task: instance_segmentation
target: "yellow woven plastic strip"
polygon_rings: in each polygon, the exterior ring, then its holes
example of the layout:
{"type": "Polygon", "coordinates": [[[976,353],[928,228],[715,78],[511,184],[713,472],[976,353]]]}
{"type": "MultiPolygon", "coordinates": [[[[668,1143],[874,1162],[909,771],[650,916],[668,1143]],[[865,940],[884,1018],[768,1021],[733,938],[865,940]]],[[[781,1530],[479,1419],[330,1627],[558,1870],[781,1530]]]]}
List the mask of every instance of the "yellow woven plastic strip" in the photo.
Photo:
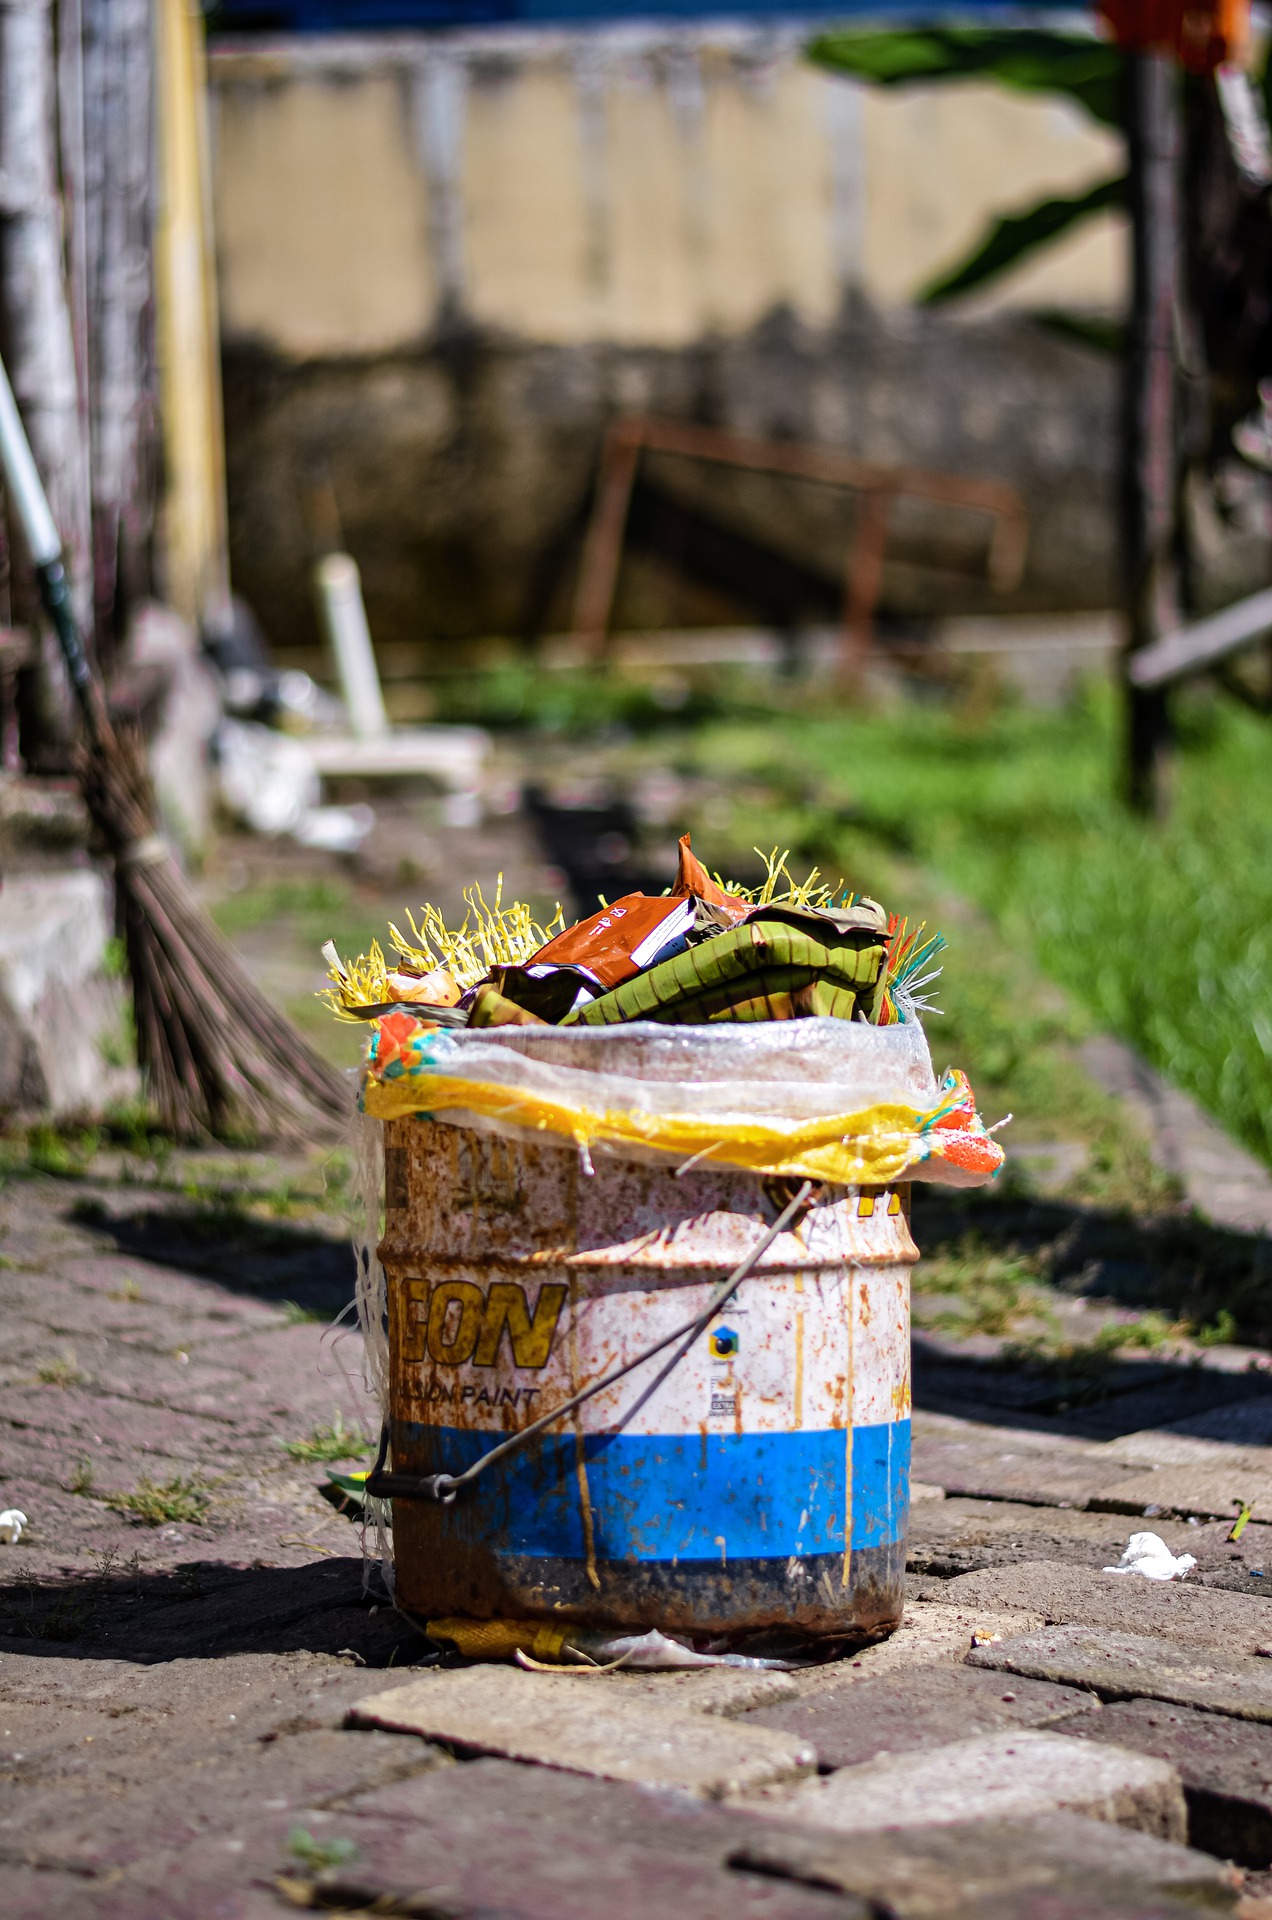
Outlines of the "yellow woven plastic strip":
{"type": "Polygon", "coordinates": [[[926,1117],[907,1105],[883,1102],[854,1112],[779,1125],[739,1121],[722,1131],[719,1121],[692,1115],[656,1115],[628,1110],[589,1111],[486,1082],[420,1072],[395,1080],[367,1081],[364,1092],[365,1112],[383,1121],[418,1113],[470,1113],[496,1124],[529,1132],[548,1132],[585,1146],[595,1143],[652,1149],[766,1175],[808,1178],[840,1184],[888,1185],[927,1153],[921,1130],[926,1117]]]}
{"type": "Polygon", "coordinates": [[[539,1660],[559,1660],[568,1637],[568,1627],[539,1622],[504,1619],[481,1620],[459,1617],[449,1617],[427,1621],[426,1631],[429,1637],[449,1641],[464,1657],[481,1660],[507,1660],[521,1650],[539,1660]]]}

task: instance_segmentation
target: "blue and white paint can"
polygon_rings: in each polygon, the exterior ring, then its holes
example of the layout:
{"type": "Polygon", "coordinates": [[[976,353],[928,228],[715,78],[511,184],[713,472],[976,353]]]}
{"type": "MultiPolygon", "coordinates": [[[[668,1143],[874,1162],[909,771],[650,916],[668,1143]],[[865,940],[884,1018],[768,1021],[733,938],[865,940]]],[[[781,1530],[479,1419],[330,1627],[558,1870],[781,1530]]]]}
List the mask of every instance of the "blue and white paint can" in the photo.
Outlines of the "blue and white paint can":
{"type": "MultiPolygon", "coordinates": [[[[417,1616],[542,1617],[681,1632],[728,1633],[778,1626],[831,1634],[883,1631],[901,1618],[910,1457],[910,1271],[917,1254],[908,1226],[908,1190],[823,1188],[772,1246],[654,1394],[631,1413],[660,1362],[647,1363],[488,1471],[448,1506],[410,1498],[393,1502],[398,1604],[417,1616]]],[[[387,1225],[380,1252],[388,1280],[392,1457],[395,1474],[454,1473],[701,1310],[775,1220],[792,1188],[741,1172],[597,1158],[593,1169],[569,1146],[525,1142],[418,1116],[385,1123],[387,1225]]]]}

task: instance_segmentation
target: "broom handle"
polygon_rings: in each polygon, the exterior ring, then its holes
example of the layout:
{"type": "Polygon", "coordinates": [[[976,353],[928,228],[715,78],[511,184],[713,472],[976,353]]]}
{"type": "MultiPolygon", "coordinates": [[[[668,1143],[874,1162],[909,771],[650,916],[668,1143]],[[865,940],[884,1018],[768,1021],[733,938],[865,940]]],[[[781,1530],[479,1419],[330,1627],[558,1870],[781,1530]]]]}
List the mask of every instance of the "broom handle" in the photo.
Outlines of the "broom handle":
{"type": "Polygon", "coordinates": [[[101,745],[110,731],[101,693],[94,678],[74,616],[60,538],[20,415],[4,363],[0,356],[0,466],[37,578],[41,601],[60,644],[65,663],[89,731],[97,744],[101,745]]]}

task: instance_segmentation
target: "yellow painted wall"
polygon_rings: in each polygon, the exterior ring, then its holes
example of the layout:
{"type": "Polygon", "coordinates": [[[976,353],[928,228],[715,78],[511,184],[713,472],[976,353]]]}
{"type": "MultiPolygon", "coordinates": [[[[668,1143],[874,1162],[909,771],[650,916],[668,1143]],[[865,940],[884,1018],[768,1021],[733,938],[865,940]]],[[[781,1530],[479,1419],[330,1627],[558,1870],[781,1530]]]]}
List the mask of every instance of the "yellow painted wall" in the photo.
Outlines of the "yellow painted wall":
{"type": "Polygon", "coordinates": [[[465,306],[474,319],[531,338],[567,343],[588,338],[603,328],[603,317],[589,296],[587,262],[587,210],[578,123],[570,74],[559,61],[544,61],[470,86],[462,151],[465,306]]]}
{"type": "MultiPolygon", "coordinates": [[[[795,41],[704,31],[697,37],[548,35],[454,41],[280,43],[264,53],[223,47],[212,55],[216,213],[224,333],[298,356],[377,353],[426,338],[448,285],[460,309],[483,324],[550,345],[600,341],[677,348],[711,333],[742,333],[779,306],[822,328],[851,288],[885,308],[904,307],[924,284],[959,258],[994,217],[1046,193],[1075,193],[1119,167],[1118,143],[1065,103],[1013,96],[986,85],[870,91],[807,66],[795,41]]],[[[1107,215],[978,299],[978,308],[1048,305],[1113,308],[1122,297],[1124,240],[1119,219],[1107,215]]]]}
{"type": "MultiPolygon", "coordinates": [[[[416,336],[431,323],[436,297],[430,254],[428,202],[424,179],[414,158],[402,86],[392,75],[363,75],[344,81],[324,77],[237,88],[214,83],[215,121],[214,177],[223,329],[230,336],[259,337],[298,355],[377,352],[416,336]]],[[[213,58],[218,82],[223,59],[213,58]]]]}
{"type": "MultiPolygon", "coordinates": [[[[864,282],[871,294],[884,304],[899,305],[965,256],[995,216],[1022,208],[1047,195],[1073,195],[1122,169],[1121,143],[1066,101],[1024,97],[987,84],[971,82],[952,87],[864,92],[866,196],[864,282]]],[[[979,307],[1057,304],[1111,306],[1120,298],[1123,280],[1121,217],[1109,214],[1095,219],[979,297],[979,307]]]]}

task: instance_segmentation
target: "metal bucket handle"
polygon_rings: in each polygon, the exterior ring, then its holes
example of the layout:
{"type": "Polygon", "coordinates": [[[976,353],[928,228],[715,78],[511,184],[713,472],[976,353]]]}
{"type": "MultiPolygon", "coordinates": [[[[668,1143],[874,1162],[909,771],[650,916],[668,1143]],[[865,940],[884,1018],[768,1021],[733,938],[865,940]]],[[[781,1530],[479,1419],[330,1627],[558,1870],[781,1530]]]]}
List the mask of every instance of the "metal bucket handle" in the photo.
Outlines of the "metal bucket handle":
{"type": "Polygon", "coordinates": [[[523,1429],[503,1440],[462,1473],[455,1476],[444,1473],[420,1476],[384,1471],[391,1430],[384,1422],[376,1461],[364,1485],[367,1494],[375,1498],[423,1499],[449,1505],[489,1467],[512,1454],[545,1429],[646,1362],[675,1341],[682,1342],[664,1366],[621,1417],[619,1428],[634,1416],[681,1361],[697,1337],[724,1306],[771,1245],[804,1209],[820,1183],[805,1180],[760,1240],[721,1285],[697,1315],[523,1429]]]}

